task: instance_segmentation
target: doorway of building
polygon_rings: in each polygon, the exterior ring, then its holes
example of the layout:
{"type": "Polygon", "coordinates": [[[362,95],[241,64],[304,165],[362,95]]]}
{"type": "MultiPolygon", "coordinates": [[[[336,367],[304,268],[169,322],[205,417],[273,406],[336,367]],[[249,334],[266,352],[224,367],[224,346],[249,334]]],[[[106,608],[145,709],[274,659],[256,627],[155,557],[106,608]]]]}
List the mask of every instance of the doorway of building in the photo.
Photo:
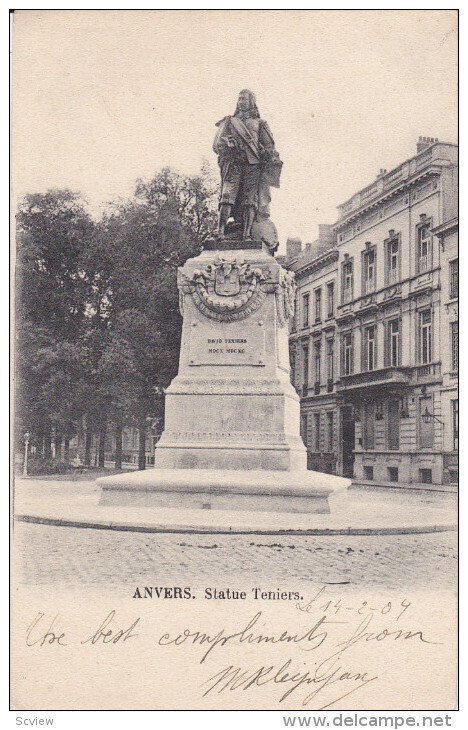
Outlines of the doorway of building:
{"type": "Polygon", "coordinates": [[[351,479],[354,475],[354,459],[355,437],[355,424],[353,414],[353,410],[351,406],[346,406],[341,409],[341,422],[342,444],[342,462],[343,476],[351,479]]]}

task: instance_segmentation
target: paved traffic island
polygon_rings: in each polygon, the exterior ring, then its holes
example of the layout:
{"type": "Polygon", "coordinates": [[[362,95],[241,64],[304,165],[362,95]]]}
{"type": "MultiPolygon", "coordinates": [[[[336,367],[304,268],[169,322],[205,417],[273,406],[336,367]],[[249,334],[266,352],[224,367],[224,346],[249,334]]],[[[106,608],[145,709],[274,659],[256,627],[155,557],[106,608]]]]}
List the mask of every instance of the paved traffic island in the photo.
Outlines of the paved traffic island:
{"type": "Polygon", "coordinates": [[[60,526],[154,533],[293,535],[394,535],[453,531],[457,529],[456,501],[453,495],[419,492],[403,493],[390,490],[351,489],[330,496],[330,514],[283,513],[200,509],[182,509],[165,506],[156,507],[136,506],[130,502],[113,505],[100,504],[100,488],[93,482],[54,481],[31,479],[17,479],[15,493],[15,518],[20,521],[60,526]]]}

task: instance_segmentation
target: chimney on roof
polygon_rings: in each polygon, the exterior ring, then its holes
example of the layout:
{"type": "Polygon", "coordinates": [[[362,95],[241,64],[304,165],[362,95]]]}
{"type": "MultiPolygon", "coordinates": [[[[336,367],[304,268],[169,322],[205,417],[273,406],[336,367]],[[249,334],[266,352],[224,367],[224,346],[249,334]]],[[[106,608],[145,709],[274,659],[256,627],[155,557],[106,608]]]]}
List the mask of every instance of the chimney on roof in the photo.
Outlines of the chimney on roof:
{"type": "Polygon", "coordinates": [[[377,176],[377,179],[379,179],[387,174],[387,169],[382,168],[381,167],[377,176]]]}
{"type": "Polygon", "coordinates": [[[438,138],[420,136],[417,145],[417,154],[421,153],[422,152],[430,147],[439,141],[438,138]]]}
{"type": "Polygon", "coordinates": [[[332,226],[328,224],[319,224],[318,229],[319,227],[318,247],[318,251],[322,252],[332,247],[336,242],[336,235],[332,226]]]}
{"type": "Polygon", "coordinates": [[[288,238],[286,242],[286,257],[288,261],[295,259],[300,255],[302,248],[302,240],[299,238],[288,238]]]}
{"type": "Polygon", "coordinates": [[[326,224],[318,224],[319,234],[319,241],[322,243],[328,243],[334,240],[334,233],[332,225],[326,224]]]}

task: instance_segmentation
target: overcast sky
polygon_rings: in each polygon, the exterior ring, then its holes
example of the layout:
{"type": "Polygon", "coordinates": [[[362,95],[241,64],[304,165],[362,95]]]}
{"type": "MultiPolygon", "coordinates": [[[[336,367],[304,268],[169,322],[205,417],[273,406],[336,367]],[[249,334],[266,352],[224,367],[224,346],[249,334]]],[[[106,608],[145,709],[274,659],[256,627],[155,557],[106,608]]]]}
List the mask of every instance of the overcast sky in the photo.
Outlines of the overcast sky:
{"type": "Polygon", "coordinates": [[[318,223],[332,223],[336,218],[336,205],[373,180],[381,167],[390,169],[414,154],[418,135],[433,136],[449,142],[457,142],[456,15],[455,11],[349,11],[15,11],[13,35],[14,73],[14,193],[41,192],[52,187],[69,187],[82,193],[96,216],[108,200],[131,195],[137,177],[148,177],[168,164],[184,174],[198,171],[204,157],[217,166],[211,147],[217,120],[234,111],[238,90],[247,87],[255,92],[261,116],[268,121],[284,164],[280,190],[274,190],[271,213],[283,243],[287,236],[300,236],[304,242],[316,238],[318,223]]]}

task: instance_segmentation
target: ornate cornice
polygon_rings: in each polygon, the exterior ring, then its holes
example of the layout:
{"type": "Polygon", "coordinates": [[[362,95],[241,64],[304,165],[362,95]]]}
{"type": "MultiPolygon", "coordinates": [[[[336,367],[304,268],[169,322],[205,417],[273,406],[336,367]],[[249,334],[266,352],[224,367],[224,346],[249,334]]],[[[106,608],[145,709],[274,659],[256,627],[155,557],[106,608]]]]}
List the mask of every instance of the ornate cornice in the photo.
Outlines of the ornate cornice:
{"type": "Polygon", "coordinates": [[[299,258],[296,263],[299,264],[298,268],[294,269],[296,275],[296,279],[298,280],[309,274],[314,272],[333,262],[338,260],[339,256],[339,253],[337,249],[333,248],[322,255],[313,260],[303,264],[301,267],[299,258]]]}

